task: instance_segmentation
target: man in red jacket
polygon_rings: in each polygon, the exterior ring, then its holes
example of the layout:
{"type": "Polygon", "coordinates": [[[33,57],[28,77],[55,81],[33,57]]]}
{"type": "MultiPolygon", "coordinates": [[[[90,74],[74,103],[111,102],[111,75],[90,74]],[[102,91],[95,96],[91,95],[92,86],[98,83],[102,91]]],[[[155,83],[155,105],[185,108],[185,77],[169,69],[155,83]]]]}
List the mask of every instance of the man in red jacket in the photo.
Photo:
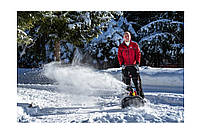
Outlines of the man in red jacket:
{"type": "Polygon", "coordinates": [[[140,49],[137,43],[132,41],[131,40],[131,36],[129,32],[125,32],[123,37],[124,39],[123,43],[119,45],[118,52],[118,57],[119,63],[122,68],[122,70],[123,78],[122,76],[123,81],[126,85],[130,85],[131,83],[131,77],[136,88],[137,94],[143,98],[144,98],[144,94],[142,90],[140,74],[139,73],[139,67],[141,55],[140,49]]]}

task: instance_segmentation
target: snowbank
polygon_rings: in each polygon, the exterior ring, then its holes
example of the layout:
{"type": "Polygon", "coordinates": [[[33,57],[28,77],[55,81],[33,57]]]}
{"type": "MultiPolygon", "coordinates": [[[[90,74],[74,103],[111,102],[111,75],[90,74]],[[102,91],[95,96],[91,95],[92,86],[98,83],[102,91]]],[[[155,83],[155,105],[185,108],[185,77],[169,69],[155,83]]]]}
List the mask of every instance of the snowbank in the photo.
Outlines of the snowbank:
{"type": "MultiPolygon", "coordinates": [[[[140,67],[140,72],[142,81],[142,85],[146,91],[148,90],[157,91],[162,89],[166,91],[171,92],[183,93],[184,87],[184,68],[160,68],[144,67],[140,67]]],[[[121,68],[113,68],[111,69],[103,70],[103,72],[106,72],[111,74],[120,81],[122,76],[121,72],[121,68]]]]}

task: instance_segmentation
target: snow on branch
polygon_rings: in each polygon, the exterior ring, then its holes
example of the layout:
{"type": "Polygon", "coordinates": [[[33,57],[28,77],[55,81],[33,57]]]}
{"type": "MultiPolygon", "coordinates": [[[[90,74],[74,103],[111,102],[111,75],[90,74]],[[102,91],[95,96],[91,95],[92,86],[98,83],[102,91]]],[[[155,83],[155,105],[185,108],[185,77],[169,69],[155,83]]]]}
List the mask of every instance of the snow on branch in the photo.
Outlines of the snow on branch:
{"type": "Polygon", "coordinates": [[[165,38],[171,37],[171,39],[175,39],[175,35],[174,35],[170,33],[164,32],[166,33],[155,33],[151,35],[144,37],[139,41],[140,45],[143,41],[147,40],[145,41],[151,41],[156,40],[154,41],[159,40],[159,36],[165,38]]]}
{"type": "Polygon", "coordinates": [[[159,19],[161,20],[154,21],[140,28],[137,32],[139,37],[147,36],[153,33],[158,32],[171,32],[169,33],[176,32],[181,32],[182,30],[181,26],[182,28],[184,24],[183,22],[175,21],[167,19],[159,19]]]}
{"type": "Polygon", "coordinates": [[[18,45],[22,45],[20,46],[24,45],[28,45],[32,43],[33,41],[33,39],[26,34],[27,33],[20,29],[17,29],[17,37],[18,35],[17,41],[18,45]]]}

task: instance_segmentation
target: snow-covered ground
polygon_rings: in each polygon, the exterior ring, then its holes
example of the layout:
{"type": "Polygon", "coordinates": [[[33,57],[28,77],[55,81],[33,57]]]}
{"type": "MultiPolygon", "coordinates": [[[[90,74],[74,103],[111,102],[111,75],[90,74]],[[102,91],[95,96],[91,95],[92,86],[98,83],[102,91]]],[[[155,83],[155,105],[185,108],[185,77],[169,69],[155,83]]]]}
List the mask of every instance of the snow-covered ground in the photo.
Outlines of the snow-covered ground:
{"type": "Polygon", "coordinates": [[[43,69],[18,69],[17,98],[17,122],[48,122],[52,123],[63,122],[70,122],[72,123],[83,122],[91,123],[96,122],[105,123],[109,122],[113,123],[116,122],[120,123],[125,122],[184,122],[184,68],[159,68],[141,67],[140,70],[144,93],[147,102],[145,106],[140,108],[131,108],[121,109],[121,100],[123,96],[125,86],[121,81],[121,68],[116,68],[104,70],[97,70],[84,66],[60,66],[55,63],[51,63],[46,65],[43,69]]]}

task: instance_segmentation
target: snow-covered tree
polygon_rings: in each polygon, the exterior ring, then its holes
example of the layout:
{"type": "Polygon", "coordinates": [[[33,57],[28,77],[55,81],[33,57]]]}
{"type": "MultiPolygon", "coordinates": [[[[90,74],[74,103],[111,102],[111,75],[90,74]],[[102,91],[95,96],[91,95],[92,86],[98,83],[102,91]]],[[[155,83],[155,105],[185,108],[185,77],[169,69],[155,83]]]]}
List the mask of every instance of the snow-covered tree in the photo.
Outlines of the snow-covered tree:
{"type": "Polygon", "coordinates": [[[93,60],[92,64],[98,65],[100,69],[101,68],[112,67],[117,67],[119,66],[117,57],[118,49],[119,45],[123,42],[123,35],[125,31],[127,31],[131,32],[132,36],[137,37],[137,35],[131,24],[127,21],[127,19],[121,16],[116,22],[113,18],[113,20],[105,26],[105,28],[102,32],[98,37],[93,39],[89,44],[86,44],[85,49],[86,52],[90,54],[93,58],[93,60]]]}
{"type": "MultiPolygon", "coordinates": [[[[27,31],[27,37],[31,37],[34,41],[34,46],[32,47],[38,54],[40,50],[36,49],[38,45],[43,48],[45,52],[41,52],[43,56],[47,54],[43,54],[48,50],[45,51],[46,48],[54,52],[54,57],[56,61],[60,61],[61,51],[65,46],[62,49],[61,46],[62,42],[70,43],[76,46],[83,47],[85,43],[89,42],[91,40],[99,34],[101,30],[101,24],[105,22],[110,21],[114,16],[120,14],[117,12],[95,11],[91,12],[85,11],[43,11],[39,12],[18,12],[18,16],[20,16],[18,20],[18,27],[23,28],[22,31],[27,31]],[[49,47],[46,46],[51,44],[51,46],[49,47]],[[34,15],[37,14],[37,17],[34,15]],[[41,43],[41,39],[43,40],[41,43]],[[54,48],[53,50],[50,48],[54,48]]],[[[27,42],[20,46],[19,45],[20,42],[18,41],[18,50],[20,54],[19,61],[23,54],[26,54],[26,51],[33,51],[31,50],[25,50],[27,42]]],[[[33,60],[37,59],[36,54],[30,57],[24,59],[34,58],[33,60]]],[[[21,37],[22,36],[18,36],[18,40],[21,37]]],[[[23,56],[25,57],[30,54],[28,54],[23,56]]],[[[35,62],[40,62],[39,60],[35,62]]],[[[61,56],[64,58],[64,55],[61,56]]]]}
{"type": "Polygon", "coordinates": [[[179,55],[181,56],[183,55],[184,43],[183,45],[184,39],[184,23],[167,19],[163,19],[155,21],[154,21],[142,27],[137,31],[139,43],[142,52],[143,58],[142,57],[143,63],[144,64],[154,66],[158,66],[166,64],[176,64],[179,55]]]}

